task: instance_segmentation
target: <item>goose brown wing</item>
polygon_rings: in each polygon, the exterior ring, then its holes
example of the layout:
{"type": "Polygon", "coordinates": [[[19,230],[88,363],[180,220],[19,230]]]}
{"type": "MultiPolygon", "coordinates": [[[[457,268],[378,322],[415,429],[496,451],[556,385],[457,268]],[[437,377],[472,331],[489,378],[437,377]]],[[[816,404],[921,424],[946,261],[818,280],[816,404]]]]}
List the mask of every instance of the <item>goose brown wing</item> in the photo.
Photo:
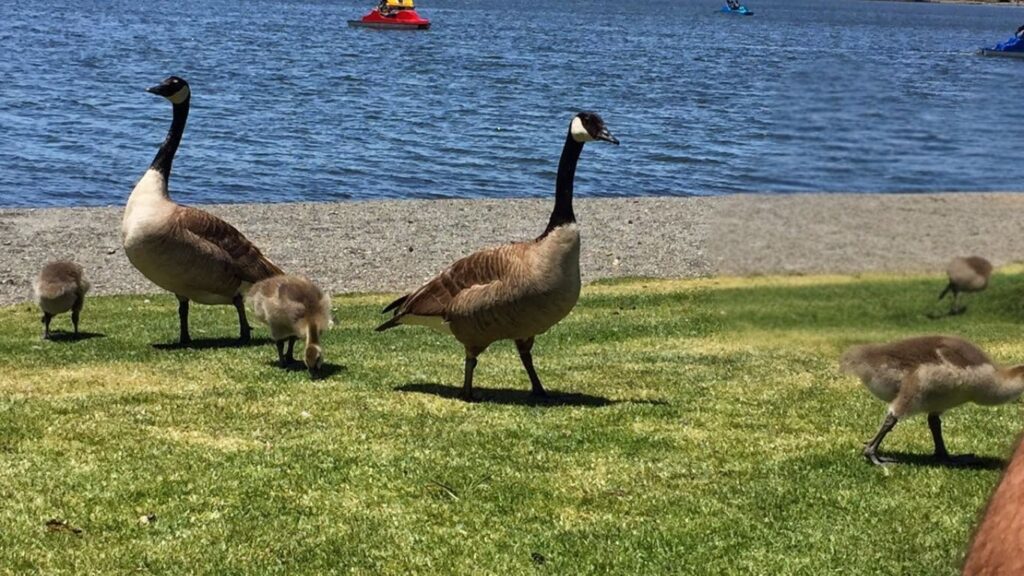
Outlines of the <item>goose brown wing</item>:
{"type": "Polygon", "coordinates": [[[259,249],[240,232],[230,224],[219,218],[201,210],[186,206],[178,206],[174,214],[174,225],[201,240],[213,255],[225,261],[235,275],[244,282],[254,283],[262,279],[281,274],[284,272],[261,253],[259,249]]]}
{"type": "Polygon", "coordinates": [[[395,309],[395,317],[406,315],[445,317],[454,301],[470,291],[485,294],[494,286],[508,280],[516,268],[515,255],[521,250],[518,245],[508,245],[479,251],[457,261],[414,292],[397,300],[384,310],[395,309]]]}

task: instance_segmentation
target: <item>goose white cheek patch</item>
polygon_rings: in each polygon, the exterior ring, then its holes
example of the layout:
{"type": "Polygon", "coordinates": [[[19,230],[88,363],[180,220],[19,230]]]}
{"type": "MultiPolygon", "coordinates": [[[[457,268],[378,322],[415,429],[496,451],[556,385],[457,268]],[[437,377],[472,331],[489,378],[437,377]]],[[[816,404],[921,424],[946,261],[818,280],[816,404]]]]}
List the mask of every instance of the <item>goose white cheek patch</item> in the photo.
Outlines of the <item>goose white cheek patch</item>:
{"type": "Polygon", "coordinates": [[[578,142],[589,142],[594,140],[584,126],[581,119],[577,116],[572,121],[570,131],[574,140],[578,142]]]}

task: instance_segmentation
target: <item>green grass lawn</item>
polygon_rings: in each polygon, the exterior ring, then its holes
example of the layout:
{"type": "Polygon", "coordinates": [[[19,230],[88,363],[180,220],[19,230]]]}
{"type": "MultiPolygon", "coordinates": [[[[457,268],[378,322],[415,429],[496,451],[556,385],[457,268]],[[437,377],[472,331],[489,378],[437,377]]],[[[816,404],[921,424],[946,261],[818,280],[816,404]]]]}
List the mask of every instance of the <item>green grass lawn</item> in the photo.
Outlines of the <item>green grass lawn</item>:
{"type": "MultiPolygon", "coordinates": [[[[81,326],[95,336],[76,341],[40,342],[38,312],[26,303],[0,311],[0,572],[103,573],[818,574],[955,574],[978,511],[998,478],[999,470],[938,468],[911,456],[930,454],[931,440],[923,417],[899,424],[882,450],[906,454],[915,462],[884,469],[869,466],[858,453],[881,421],[885,406],[837,369],[836,357],[847,344],[931,332],[965,335],[1005,362],[1024,362],[1022,274],[1018,268],[997,274],[989,291],[970,302],[966,315],[935,320],[925,318],[943,284],[938,278],[877,276],[685,281],[634,280],[590,285],[572,315],[538,340],[534,353],[539,372],[555,400],[535,403],[512,343],[499,343],[481,357],[475,380],[484,402],[469,405],[454,398],[462,382],[462,348],[456,341],[413,326],[375,334],[384,295],[350,295],[334,299],[338,326],[324,341],[330,377],[311,382],[306,372],[278,370],[272,344],[182,350],[153,347],[177,338],[176,302],[170,295],[89,299],[81,326]],[[67,521],[65,527],[46,527],[51,518],[67,521]]],[[[1005,459],[1021,426],[1019,404],[993,408],[963,407],[944,418],[949,450],[1005,459]]],[[[217,343],[238,335],[233,308],[194,306],[192,337],[217,343]]],[[[53,327],[68,328],[68,316],[60,316],[53,327]]]]}

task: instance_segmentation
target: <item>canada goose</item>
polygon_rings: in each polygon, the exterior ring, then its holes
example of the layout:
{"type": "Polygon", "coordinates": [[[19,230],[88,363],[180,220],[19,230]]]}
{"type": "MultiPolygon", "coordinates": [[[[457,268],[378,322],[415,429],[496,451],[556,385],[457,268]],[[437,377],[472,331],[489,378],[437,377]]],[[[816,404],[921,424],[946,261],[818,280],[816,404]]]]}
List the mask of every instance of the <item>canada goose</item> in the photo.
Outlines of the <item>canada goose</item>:
{"type": "Polygon", "coordinates": [[[254,283],[248,293],[250,304],[257,319],[269,326],[272,339],[276,342],[280,367],[284,368],[294,362],[293,351],[297,336],[305,337],[305,363],[312,377],[316,378],[322,369],[323,359],[320,335],[331,326],[331,300],[319,288],[307,279],[289,275],[279,275],[254,283]],[[283,350],[287,339],[287,353],[283,350]]]}
{"type": "Polygon", "coordinates": [[[966,306],[958,307],[959,293],[967,293],[980,292],[987,287],[993,268],[991,263],[984,258],[977,256],[958,257],[951,260],[947,267],[948,283],[939,296],[940,301],[945,297],[947,293],[952,292],[953,296],[949,314],[953,315],[962,313],[966,310],[966,306]]]}
{"type": "Polygon", "coordinates": [[[54,261],[45,265],[33,284],[34,295],[43,313],[42,320],[44,327],[43,339],[50,339],[50,323],[53,316],[71,310],[72,321],[75,335],[79,335],[79,319],[85,296],[91,286],[84,276],[83,268],[74,262],[66,261],[54,261]]]}
{"type": "Polygon", "coordinates": [[[166,138],[148,169],[132,191],[125,209],[122,228],[124,250],[130,261],[143,275],[158,286],[173,293],[179,299],[180,345],[188,345],[191,340],[188,328],[189,300],[211,305],[233,304],[237,310],[240,327],[240,339],[243,344],[250,339],[250,328],[245,315],[243,295],[248,285],[283,272],[263,255],[243,234],[226,222],[202,210],[177,204],[169,198],[168,182],[175,153],[181,140],[189,110],[190,88],[185,80],[172,76],[147,91],[164,97],[173,104],[173,119],[166,138]]]}
{"type": "Polygon", "coordinates": [[[985,511],[973,535],[962,572],[965,576],[1000,575],[1011,575],[1024,574],[1024,556],[1020,553],[1024,546],[1024,515],[1019,513],[1024,504],[1024,444],[1019,439],[1013,456],[1000,481],[992,493],[985,511]]]}
{"type": "Polygon", "coordinates": [[[599,140],[618,144],[618,140],[611,135],[597,113],[580,111],[571,121],[558,166],[554,207],[545,231],[533,241],[518,242],[481,250],[459,260],[415,291],[399,298],[387,306],[382,312],[393,311],[393,316],[376,329],[382,331],[401,324],[419,324],[453,335],[465,348],[463,399],[472,400],[472,379],[478,356],[495,341],[509,339],[515,341],[521,360],[531,381],[533,395],[542,396],[546,393],[534,368],[531,352],[535,336],[544,333],[568,314],[576,304],[580,290],[579,252],[580,238],[572,205],[574,174],[584,143],[599,140]]]}
{"type": "Polygon", "coordinates": [[[864,448],[863,455],[875,465],[893,461],[878,456],[877,451],[883,439],[899,420],[922,412],[927,414],[935,448],[935,459],[954,463],[957,459],[948,454],[942,437],[940,415],[947,410],[968,402],[984,405],[996,405],[1014,401],[1024,390],[1024,365],[1007,368],[998,367],[977,346],[960,338],[945,336],[922,336],[889,343],[851,347],[841,358],[842,369],[858,377],[873,395],[889,404],[886,416],[877,434],[864,448]]]}

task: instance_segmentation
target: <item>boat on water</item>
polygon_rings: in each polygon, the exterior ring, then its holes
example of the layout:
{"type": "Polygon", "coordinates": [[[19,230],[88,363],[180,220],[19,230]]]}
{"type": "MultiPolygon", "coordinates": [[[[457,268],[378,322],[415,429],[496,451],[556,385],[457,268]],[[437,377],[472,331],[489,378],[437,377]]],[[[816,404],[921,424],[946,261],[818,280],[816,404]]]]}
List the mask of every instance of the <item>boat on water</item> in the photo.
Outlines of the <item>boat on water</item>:
{"type": "Polygon", "coordinates": [[[430,28],[430,20],[422,17],[415,11],[414,0],[381,0],[378,6],[370,11],[359,20],[348,20],[348,25],[354,27],[362,27],[382,29],[394,29],[421,30],[430,28]]]}
{"type": "Polygon", "coordinates": [[[979,54],[985,56],[1010,57],[1013,58],[1024,58],[1024,38],[1015,35],[1015,36],[990,48],[983,48],[979,50],[979,54]]]}
{"type": "Polygon", "coordinates": [[[720,12],[725,13],[736,15],[740,15],[749,16],[755,13],[743,5],[739,5],[735,8],[728,5],[721,7],[720,12]]]}

